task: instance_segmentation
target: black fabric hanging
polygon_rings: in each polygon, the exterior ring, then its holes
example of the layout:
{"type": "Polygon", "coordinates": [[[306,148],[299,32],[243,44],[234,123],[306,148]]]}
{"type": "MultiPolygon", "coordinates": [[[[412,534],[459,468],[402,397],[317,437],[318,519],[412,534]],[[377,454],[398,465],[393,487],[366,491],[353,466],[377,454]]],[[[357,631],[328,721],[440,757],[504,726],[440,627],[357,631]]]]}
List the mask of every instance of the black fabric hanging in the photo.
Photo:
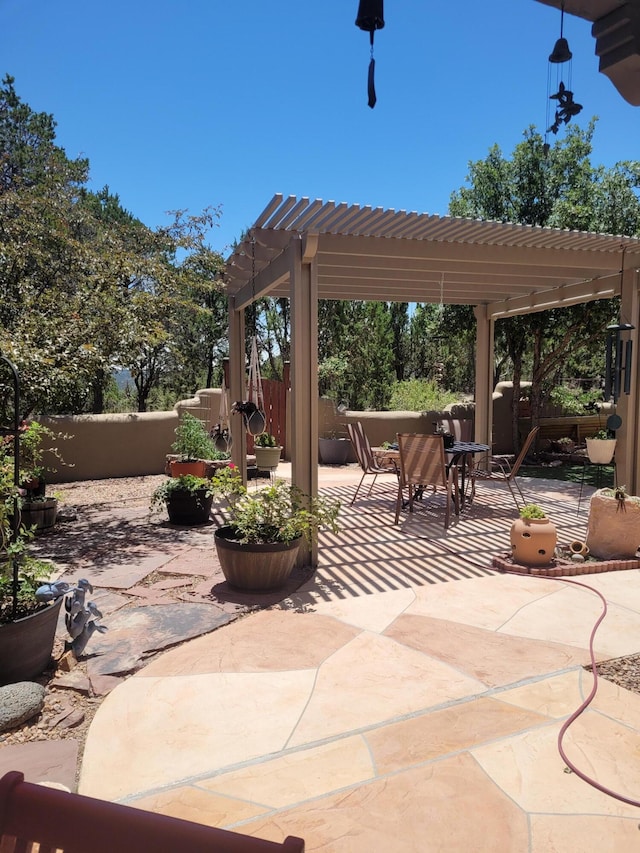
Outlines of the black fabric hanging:
{"type": "Polygon", "coordinates": [[[383,0],[360,0],[359,4],[357,17],[355,23],[361,29],[370,33],[370,37],[371,55],[368,72],[368,107],[373,108],[376,103],[375,83],[374,79],[375,69],[375,61],[373,57],[374,34],[376,29],[381,29],[384,27],[383,6],[383,0]]]}

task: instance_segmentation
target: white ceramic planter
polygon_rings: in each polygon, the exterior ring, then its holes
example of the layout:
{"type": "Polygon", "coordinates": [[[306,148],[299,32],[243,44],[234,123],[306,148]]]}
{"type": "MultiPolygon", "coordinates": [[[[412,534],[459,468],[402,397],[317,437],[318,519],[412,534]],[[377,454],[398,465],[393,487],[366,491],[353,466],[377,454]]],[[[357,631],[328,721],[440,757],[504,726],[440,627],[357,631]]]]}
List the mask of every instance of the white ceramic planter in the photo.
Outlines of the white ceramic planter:
{"type": "Polygon", "coordinates": [[[616,439],[586,439],[587,454],[590,461],[594,464],[609,464],[613,458],[616,444],[616,439]]]}

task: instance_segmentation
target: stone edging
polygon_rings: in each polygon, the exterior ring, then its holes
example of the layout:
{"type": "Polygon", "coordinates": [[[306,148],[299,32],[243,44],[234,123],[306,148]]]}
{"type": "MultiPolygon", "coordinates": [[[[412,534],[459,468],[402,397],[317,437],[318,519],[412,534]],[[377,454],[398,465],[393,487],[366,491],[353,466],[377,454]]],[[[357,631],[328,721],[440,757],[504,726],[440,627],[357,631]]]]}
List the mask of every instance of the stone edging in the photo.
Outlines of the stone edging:
{"type": "Polygon", "coordinates": [[[492,562],[493,567],[505,572],[537,576],[555,577],[580,575],[640,568],[640,559],[620,559],[595,562],[588,561],[581,563],[555,558],[549,566],[541,567],[532,567],[514,563],[511,557],[505,556],[501,557],[493,557],[492,562]]]}

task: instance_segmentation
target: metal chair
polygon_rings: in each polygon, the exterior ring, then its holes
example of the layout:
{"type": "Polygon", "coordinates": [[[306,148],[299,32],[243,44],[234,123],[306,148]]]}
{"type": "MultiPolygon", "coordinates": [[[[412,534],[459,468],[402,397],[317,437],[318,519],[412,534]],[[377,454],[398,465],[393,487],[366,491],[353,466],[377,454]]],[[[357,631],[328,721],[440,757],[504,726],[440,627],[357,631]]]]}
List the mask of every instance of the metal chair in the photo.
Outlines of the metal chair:
{"type": "Polygon", "coordinates": [[[473,441],[473,436],[474,422],[470,419],[463,419],[463,420],[444,417],[439,419],[438,426],[443,428],[455,437],[455,441],[473,441]]]}
{"type": "Polygon", "coordinates": [[[408,488],[408,504],[409,512],[413,512],[413,504],[418,490],[421,494],[424,486],[433,486],[435,492],[438,487],[444,488],[447,497],[445,509],[445,529],[449,527],[451,515],[451,504],[455,509],[455,516],[459,515],[459,491],[457,466],[450,464],[447,469],[443,437],[438,435],[399,433],[397,437],[398,441],[400,461],[399,481],[395,522],[398,523],[402,502],[403,490],[408,488]]]}
{"type": "Polygon", "coordinates": [[[351,503],[352,506],[358,495],[361,486],[364,480],[367,475],[373,475],[373,479],[368,494],[369,496],[379,474],[395,473],[397,477],[397,467],[395,463],[387,464],[381,463],[374,454],[361,422],[347,423],[348,434],[353,446],[356,457],[363,473],[351,503]]]}
{"type": "Polygon", "coordinates": [[[515,461],[511,462],[508,456],[489,456],[486,469],[476,466],[472,470],[472,494],[475,494],[475,479],[492,480],[505,483],[508,487],[517,509],[520,507],[513,486],[515,486],[524,506],[526,500],[516,478],[519,470],[533,443],[539,430],[538,425],[529,432],[515,461]]]}
{"type": "Polygon", "coordinates": [[[182,850],[191,853],[299,853],[304,853],[305,844],[303,839],[288,835],[283,842],[274,842],[135,808],[53,789],[24,781],[23,773],[12,771],[0,778],[0,850],[14,853],[38,849],[40,853],[88,853],[139,853],[146,850],[155,853],[175,853],[182,850]]]}

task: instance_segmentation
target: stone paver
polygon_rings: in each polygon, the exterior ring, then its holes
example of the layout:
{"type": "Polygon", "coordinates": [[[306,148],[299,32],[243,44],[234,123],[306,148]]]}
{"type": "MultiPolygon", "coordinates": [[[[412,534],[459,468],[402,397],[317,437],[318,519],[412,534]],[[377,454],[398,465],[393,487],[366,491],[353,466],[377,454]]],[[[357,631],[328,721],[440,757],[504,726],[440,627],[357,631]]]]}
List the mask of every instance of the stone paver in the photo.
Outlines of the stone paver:
{"type": "MultiPolygon", "coordinates": [[[[422,853],[426,850],[531,853],[632,850],[637,846],[640,809],[594,787],[566,769],[557,744],[560,727],[589,693],[594,679],[587,670],[589,635],[602,605],[593,593],[562,580],[503,575],[491,569],[491,556],[508,548],[508,531],[514,512],[508,494],[482,486],[471,509],[446,532],[430,511],[393,525],[394,488],[391,479],[344,511],[344,533],[325,537],[316,574],[298,573],[281,595],[258,597],[272,608],[233,619],[252,597],[228,589],[203,543],[210,530],[178,538],[161,571],[179,577],[179,566],[202,566],[201,607],[230,616],[225,626],[166,651],[111,690],[91,725],[82,766],[80,792],[279,841],[289,834],[305,837],[307,853],[422,853]]],[[[601,680],[592,706],[567,730],[564,745],[573,762],[599,783],[625,797],[640,796],[640,696],[601,680]]],[[[640,571],[581,577],[609,599],[609,615],[595,638],[595,654],[602,659],[640,651],[640,571]]],[[[584,538],[586,515],[576,516],[578,488],[569,484],[524,482],[525,493],[533,500],[537,489],[565,539],[584,538]]],[[[134,659],[153,612],[170,609],[161,606],[129,608],[113,614],[112,627],[128,612],[141,611],[123,633],[122,660],[134,659]]],[[[332,492],[349,502],[359,472],[354,468],[331,470],[332,492]]],[[[171,632],[177,613],[153,635],[171,632]]]]}

